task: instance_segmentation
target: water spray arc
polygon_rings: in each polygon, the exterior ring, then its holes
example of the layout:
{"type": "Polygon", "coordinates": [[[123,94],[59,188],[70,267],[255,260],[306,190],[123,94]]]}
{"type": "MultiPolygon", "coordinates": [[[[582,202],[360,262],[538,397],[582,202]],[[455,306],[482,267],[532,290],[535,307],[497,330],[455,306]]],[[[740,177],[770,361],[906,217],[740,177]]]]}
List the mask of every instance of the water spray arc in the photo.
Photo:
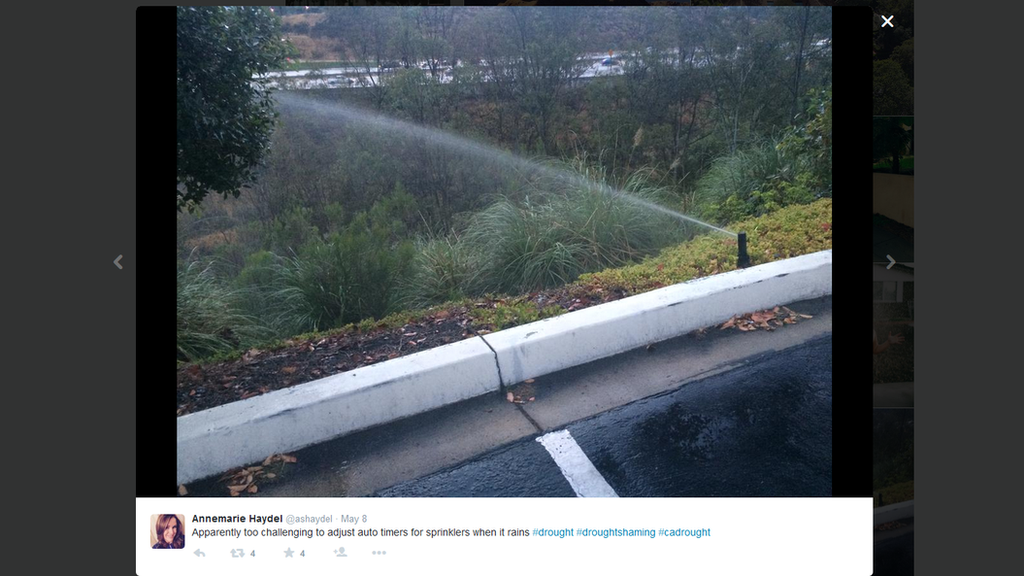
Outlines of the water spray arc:
{"type": "Polygon", "coordinates": [[[277,93],[276,97],[280,102],[320,114],[334,114],[347,121],[385,130],[408,137],[412,137],[486,160],[496,162],[534,173],[542,174],[551,178],[597,188],[603,193],[613,195],[632,203],[739,239],[739,267],[749,266],[750,262],[746,252],[746,233],[737,234],[631,195],[602,182],[598,182],[574,173],[544,165],[532,160],[525,159],[492,146],[450,133],[336,103],[324,104],[293,93],[277,93]]]}

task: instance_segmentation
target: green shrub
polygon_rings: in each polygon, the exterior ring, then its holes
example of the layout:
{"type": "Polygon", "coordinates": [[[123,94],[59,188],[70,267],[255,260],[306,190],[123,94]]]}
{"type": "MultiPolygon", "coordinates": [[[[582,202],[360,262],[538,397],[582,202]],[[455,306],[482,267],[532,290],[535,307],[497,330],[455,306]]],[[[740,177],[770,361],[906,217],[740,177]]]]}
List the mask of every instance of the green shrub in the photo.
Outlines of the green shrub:
{"type": "Polygon", "coordinates": [[[599,169],[578,165],[574,168],[579,178],[541,183],[547,188],[518,202],[505,195],[472,218],[464,238],[471,251],[470,266],[474,272],[469,292],[475,294],[490,292],[515,294],[569,283],[584,272],[627,264],[692,234],[682,222],[651,207],[667,200],[669,194],[647,183],[649,173],[637,172],[620,193],[611,193],[591,181],[604,177],[599,169]]]}
{"type": "Polygon", "coordinates": [[[467,244],[460,242],[459,237],[445,237],[421,241],[417,247],[416,254],[411,263],[409,273],[403,277],[400,283],[401,303],[405,307],[416,308],[464,298],[471,278],[471,268],[467,244]]]}
{"type": "Polygon", "coordinates": [[[244,266],[235,282],[241,287],[250,287],[267,288],[273,285],[275,279],[274,274],[275,254],[265,250],[250,254],[246,257],[244,266]]]}
{"type": "Polygon", "coordinates": [[[699,182],[695,191],[703,217],[721,225],[750,216],[759,216],[778,206],[772,203],[771,194],[765,195],[763,191],[773,189],[778,181],[786,181],[794,176],[794,167],[776,147],[774,143],[766,141],[721,158],[715,162],[710,170],[699,182]]]}
{"type": "Polygon", "coordinates": [[[303,207],[292,207],[283,214],[275,218],[270,227],[270,233],[273,249],[282,253],[297,251],[299,247],[304,245],[319,234],[318,228],[311,223],[311,209],[303,207]]]}
{"type": "Polygon", "coordinates": [[[272,296],[279,313],[275,324],[293,333],[325,330],[371,318],[380,318],[394,310],[398,299],[397,282],[406,272],[415,252],[412,242],[400,239],[404,234],[404,220],[415,205],[407,194],[398,192],[376,204],[368,214],[359,212],[342,231],[332,233],[325,238],[315,237],[308,240],[292,257],[284,259],[275,265],[276,288],[272,296]]]}
{"type": "Polygon", "coordinates": [[[232,349],[269,336],[269,331],[259,325],[254,318],[239,311],[239,294],[222,286],[214,275],[211,265],[202,266],[197,260],[180,265],[177,274],[177,355],[179,360],[189,361],[232,349]]]}
{"type": "Polygon", "coordinates": [[[704,218],[720,225],[770,213],[780,208],[795,204],[805,204],[821,198],[831,197],[832,183],[832,156],[831,87],[812,94],[812,101],[808,108],[806,123],[789,129],[780,139],[763,141],[717,160],[696,186],[695,193],[700,212],[704,218]]]}

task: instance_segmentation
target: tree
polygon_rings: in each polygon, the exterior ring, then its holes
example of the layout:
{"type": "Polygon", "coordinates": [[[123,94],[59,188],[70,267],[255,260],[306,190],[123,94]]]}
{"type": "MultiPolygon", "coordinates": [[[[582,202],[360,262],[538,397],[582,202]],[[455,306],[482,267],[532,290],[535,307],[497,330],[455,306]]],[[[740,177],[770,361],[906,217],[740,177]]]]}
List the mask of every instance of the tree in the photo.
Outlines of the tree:
{"type": "Polygon", "coordinates": [[[894,50],[891,57],[892,60],[898,63],[905,74],[911,87],[914,85],[914,59],[913,38],[910,38],[894,50]]]}
{"type": "Polygon", "coordinates": [[[581,60],[585,53],[583,34],[585,13],[575,6],[549,8],[543,12],[507,8],[506,31],[515,38],[517,54],[515,65],[516,82],[513,87],[516,100],[521,110],[533,119],[538,138],[545,152],[554,154],[555,150],[551,129],[557,109],[563,101],[570,86],[583,74],[588,65],[581,60]]]}
{"type": "Polygon", "coordinates": [[[913,114],[913,91],[903,70],[897,62],[887,59],[874,62],[873,95],[873,101],[874,115],[888,115],[913,114]]]}
{"type": "Polygon", "coordinates": [[[254,182],[253,169],[258,165],[268,147],[276,115],[266,80],[253,80],[253,75],[266,73],[270,66],[281,64],[287,45],[280,39],[279,19],[263,7],[177,7],[177,207],[194,211],[209,192],[239,196],[241,187],[254,182]]]}
{"type": "Polygon", "coordinates": [[[885,158],[891,158],[893,173],[899,174],[900,158],[906,156],[906,151],[912,140],[912,132],[913,118],[875,118],[873,125],[873,155],[875,161],[885,158]]]}

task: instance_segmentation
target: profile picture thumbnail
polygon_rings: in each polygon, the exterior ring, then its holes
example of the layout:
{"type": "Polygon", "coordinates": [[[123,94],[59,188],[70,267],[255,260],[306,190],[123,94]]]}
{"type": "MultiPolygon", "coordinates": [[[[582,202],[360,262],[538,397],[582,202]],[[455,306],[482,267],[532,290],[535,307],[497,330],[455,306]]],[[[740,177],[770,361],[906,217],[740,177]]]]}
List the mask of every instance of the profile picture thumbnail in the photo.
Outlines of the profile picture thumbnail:
{"type": "Polygon", "coordinates": [[[150,540],[152,549],[180,549],[184,548],[184,519],[183,515],[168,514],[155,514],[151,516],[151,529],[150,540]]]}

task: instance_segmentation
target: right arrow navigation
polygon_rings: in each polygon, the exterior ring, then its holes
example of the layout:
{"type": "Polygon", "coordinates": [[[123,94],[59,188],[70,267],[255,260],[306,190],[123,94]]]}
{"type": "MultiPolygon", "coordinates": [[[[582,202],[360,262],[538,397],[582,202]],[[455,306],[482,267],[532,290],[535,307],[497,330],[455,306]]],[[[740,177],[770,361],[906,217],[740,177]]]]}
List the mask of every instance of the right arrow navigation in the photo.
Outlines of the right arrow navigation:
{"type": "Polygon", "coordinates": [[[113,262],[115,266],[119,269],[123,268],[121,264],[119,262],[123,256],[124,255],[119,255],[113,262]]]}
{"type": "Polygon", "coordinates": [[[887,269],[891,269],[892,266],[896,263],[894,259],[890,256],[892,255],[887,255],[887,257],[890,262],[887,267],[887,269]]]}

